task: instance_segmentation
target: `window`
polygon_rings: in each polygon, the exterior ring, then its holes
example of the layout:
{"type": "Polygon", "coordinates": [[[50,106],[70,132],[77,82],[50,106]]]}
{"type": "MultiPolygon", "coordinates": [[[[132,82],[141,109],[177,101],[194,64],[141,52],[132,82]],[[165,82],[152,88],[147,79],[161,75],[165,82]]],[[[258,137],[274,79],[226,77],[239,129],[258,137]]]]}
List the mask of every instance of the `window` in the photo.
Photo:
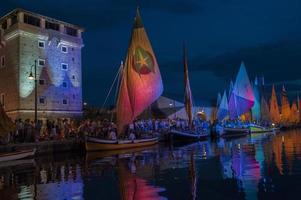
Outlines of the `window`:
{"type": "Polygon", "coordinates": [[[5,94],[3,93],[1,93],[0,100],[1,105],[4,107],[5,107],[5,94]]]}
{"type": "Polygon", "coordinates": [[[50,29],[54,30],[59,31],[59,24],[54,23],[47,21],[45,23],[45,27],[46,29],[50,29]]]}
{"type": "Polygon", "coordinates": [[[39,103],[42,104],[46,104],[46,97],[39,97],[39,103]]]}
{"type": "Polygon", "coordinates": [[[65,26],[65,30],[66,34],[67,34],[71,36],[77,36],[77,30],[73,28],[65,26]]]}
{"type": "Polygon", "coordinates": [[[75,60],[75,58],[73,56],[72,59],[73,63],[75,60]]]}
{"type": "Polygon", "coordinates": [[[17,15],[15,13],[11,18],[11,25],[13,25],[17,23],[18,21],[17,15]]]}
{"type": "Polygon", "coordinates": [[[5,67],[5,56],[1,56],[1,66],[0,64],[1,68],[4,67],[5,67]]]}
{"type": "Polygon", "coordinates": [[[45,85],[45,80],[44,79],[40,79],[39,81],[39,85],[45,85]]]}
{"type": "Polygon", "coordinates": [[[67,99],[63,99],[63,103],[64,105],[68,104],[68,103],[67,99]]]}
{"type": "Polygon", "coordinates": [[[5,20],[2,25],[2,29],[5,30],[7,29],[7,21],[5,20]]]}
{"type": "Polygon", "coordinates": [[[40,27],[40,19],[36,17],[31,16],[26,14],[24,14],[24,23],[39,27],[40,27]]]}
{"type": "Polygon", "coordinates": [[[45,41],[38,41],[38,47],[41,48],[45,48],[45,41]]]}
{"type": "Polygon", "coordinates": [[[68,53],[68,47],[66,46],[61,46],[61,52],[64,53],[68,53]]]}
{"type": "Polygon", "coordinates": [[[64,63],[61,64],[61,69],[67,71],[68,69],[68,64],[64,63]]]}
{"type": "Polygon", "coordinates": [[[74,76],[73,74],[72,79],[75,80],[75,75],[74,76]]]}
{"type": "Polygon", "coordinates": [[[45,64],[45,60],[43,59],[39,59],[38,61],[38,65],[43,67],[45,64]]]}
{"type": "Polygon", "coordinates": [[[63,89],[64,88],[67,88],[68,84],[67,86],[67,82],[64,81],[62,84],[63,89]]]}

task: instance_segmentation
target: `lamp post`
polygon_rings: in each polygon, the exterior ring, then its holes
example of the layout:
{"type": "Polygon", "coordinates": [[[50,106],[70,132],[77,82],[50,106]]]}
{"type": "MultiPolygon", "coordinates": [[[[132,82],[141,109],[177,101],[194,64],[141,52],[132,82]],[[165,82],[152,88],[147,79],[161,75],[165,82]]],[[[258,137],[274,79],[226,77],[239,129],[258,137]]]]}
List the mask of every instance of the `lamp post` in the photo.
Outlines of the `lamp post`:
{"type": "Polygon", "coordinates": [[[34,83],[34,88],[35,90],[34,91],[35,95],[34,93],[35,97],[34,102],[34,118],[35,128],[37,124],[37,61],[36,59],[34,65],[31,66],[31,70],[28,78],[31,80],[34,80],[35,84],[34,83]],[[34,76],[32,72],[32,71],[32,67],[34,67],[34,76]]]}

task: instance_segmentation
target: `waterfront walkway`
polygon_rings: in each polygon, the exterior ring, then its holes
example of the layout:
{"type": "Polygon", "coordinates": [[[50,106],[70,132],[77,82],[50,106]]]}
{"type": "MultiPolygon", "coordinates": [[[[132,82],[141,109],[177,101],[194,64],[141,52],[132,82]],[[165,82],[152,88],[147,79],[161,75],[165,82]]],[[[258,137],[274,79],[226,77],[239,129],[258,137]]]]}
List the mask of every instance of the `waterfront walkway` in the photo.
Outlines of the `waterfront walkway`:
{"type": "Polygon", "coordinates": [[[68,139],[57,140],[43,141],[38,142],[22,143],[12,143],[5,145],[0,145],[0,152],[4,152],[14,150],[22,150],[36,148],[37,152],[36,153],[37,155],[50,154],[59,152],[74,151],[84,151],[84,141],[78,139],[72,138],[68,139]]]}

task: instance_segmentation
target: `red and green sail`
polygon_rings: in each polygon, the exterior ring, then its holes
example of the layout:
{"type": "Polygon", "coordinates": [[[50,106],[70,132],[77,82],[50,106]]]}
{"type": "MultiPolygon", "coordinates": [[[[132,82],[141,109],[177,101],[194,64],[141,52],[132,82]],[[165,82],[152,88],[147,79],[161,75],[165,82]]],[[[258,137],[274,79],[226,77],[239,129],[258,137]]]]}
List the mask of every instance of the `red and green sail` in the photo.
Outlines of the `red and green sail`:
{"type": "Polygon", "coordinates": [[[147,108],[156,100],[160,97],[163,91],[163,85],[159,68],[157,61],[144,27],[138,9],[137,10],[130,42],[123,70],[117,103],[117,125],[118,133],[120,134],[126,125],[130,124],[133,120],[147,108]]]}

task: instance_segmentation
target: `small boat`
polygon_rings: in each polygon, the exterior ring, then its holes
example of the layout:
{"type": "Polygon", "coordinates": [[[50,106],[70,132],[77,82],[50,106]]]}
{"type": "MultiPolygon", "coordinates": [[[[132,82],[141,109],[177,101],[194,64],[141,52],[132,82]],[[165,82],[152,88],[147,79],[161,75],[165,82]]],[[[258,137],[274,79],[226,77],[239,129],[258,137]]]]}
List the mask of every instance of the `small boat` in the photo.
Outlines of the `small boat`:
{"type": "Polygon", "coordinates": [[[173,140],[197,140],[206,139],[209,135],[209,133],[205,131],[200,133],[189,131],[181,131],[173,129],[173,130],[170,131],[171,136],[173,140]]]}
{"type": "Polygon", "coordinates": [[[0,162],[3,162],[8,161],[21,159],[29,157],[33,157],[35,154],[36,150],[35,148],[31,150],[25,150],[17,151],[13,152],[5,153],[0,154],[0,162]]]}
{"type": "Polygon", "coordinates": [[[87,152],[88,151],[107,150],[115,150],[122,149],[135,148],[153,145],[157,143],[158,143],[158,137],[146,138],[142,139],[128,140],[113,140],[101,139],[88,136],[90,137],[86,137],[86,143],[85,143],[87,152]]]}
{"type": "Polygon", "coordinates": [[[245,128],[231,127],[224,127],[222,135],[222,137],[236,137],[245,136],[249,134],[249,128],[245,128]]]}
{"type": "Polygon", "coordinates": [[[254,133],[261,133],[274,132],[274,128],[270,128],[257,125],[253,124],[251,124],[250,123],[249,128],[251,134],[254,133]]]}

